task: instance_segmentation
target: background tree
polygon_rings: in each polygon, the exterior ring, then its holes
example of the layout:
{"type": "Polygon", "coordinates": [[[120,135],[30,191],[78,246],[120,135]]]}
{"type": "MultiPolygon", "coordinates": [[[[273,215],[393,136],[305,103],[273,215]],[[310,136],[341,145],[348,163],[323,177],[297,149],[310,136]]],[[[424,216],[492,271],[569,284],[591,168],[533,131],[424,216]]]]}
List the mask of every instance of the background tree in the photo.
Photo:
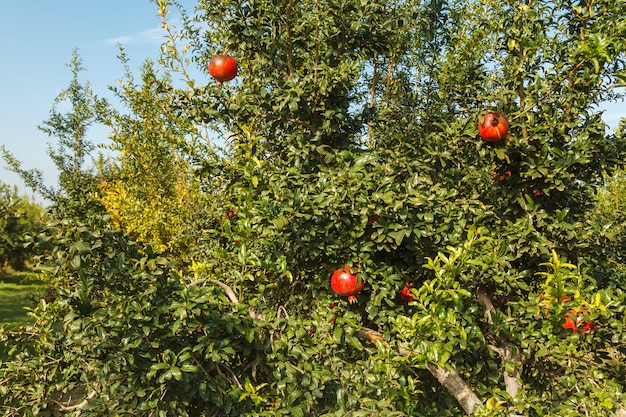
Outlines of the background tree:
{"type": "Polygon", "coordinates": [[[0,267],[9,266],[16,270],[22,270],[26,267],[26,263],[34,255],[28,245],[30,238],[37,234],[42,227],[43,223],[42,215],[44,209],[31,198],[19,194],[17,188],[0,182],[0,267]]]}
{"type": "Polygon", "coordinates": [[[56,97],[49,118],[39,128],[57,141],[48,147],[48,154],[54,163],[59,174],[57,187],[46,186],[41,170],[35,169],[23,169],[20,161],[13,157],[7,149],[3,147],[3,158],[9,169],[19,174],[26,185],[52,204],[50,209],[58,212],[56,217],[85,215],[89,211],[102,209],[94,199],[88,196],[89,193],[95,191],[99,182],[96,171],[96,167],[103,172],[107,168],[103,156],[93,156],[96,146],[87,134],[89,127],[101,121],[101,115],[107,105],[106,101],[97,97],[92,91],[88,83],[83,85],[79,81],[79,73],[84,70],[77,50],[74,50],[68,67],[73,75],[69,86],[56,97]],[[66,112],[62,110],[66,105],[71,109],[66,112]]]}

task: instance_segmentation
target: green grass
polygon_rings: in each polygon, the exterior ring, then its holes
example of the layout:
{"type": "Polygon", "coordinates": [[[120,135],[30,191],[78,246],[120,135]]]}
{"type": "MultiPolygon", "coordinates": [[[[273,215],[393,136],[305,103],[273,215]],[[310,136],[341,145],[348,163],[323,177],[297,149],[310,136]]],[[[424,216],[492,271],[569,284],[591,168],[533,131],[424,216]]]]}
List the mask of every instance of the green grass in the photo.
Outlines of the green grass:
{"type": "Polygon", "coordinates": [[[45,285],[41,281],[37,281],[32,273],[15,273],[7,275],[0,275],[0,326],[7,325],[17,325],[25,323],[30,320],[24,307],[34,307],[40,298],[44,295],[45,285]]]}

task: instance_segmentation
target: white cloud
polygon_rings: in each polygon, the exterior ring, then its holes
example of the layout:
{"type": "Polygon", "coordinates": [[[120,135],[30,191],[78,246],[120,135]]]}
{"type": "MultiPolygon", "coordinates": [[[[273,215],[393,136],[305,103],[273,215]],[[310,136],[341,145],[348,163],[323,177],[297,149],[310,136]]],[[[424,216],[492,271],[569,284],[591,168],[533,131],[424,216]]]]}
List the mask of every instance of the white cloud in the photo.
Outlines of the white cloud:
{"type": "Polygon", "coordinates": [[[104,42],[107,44],[114,45],[121,44],[125,46],[132,45],[161,45],[165,39],[166,33],[163,28],[159,26],[160,27],[151,28],[137,33],[124,35],[118,37],[106,39],[104,42]]]}

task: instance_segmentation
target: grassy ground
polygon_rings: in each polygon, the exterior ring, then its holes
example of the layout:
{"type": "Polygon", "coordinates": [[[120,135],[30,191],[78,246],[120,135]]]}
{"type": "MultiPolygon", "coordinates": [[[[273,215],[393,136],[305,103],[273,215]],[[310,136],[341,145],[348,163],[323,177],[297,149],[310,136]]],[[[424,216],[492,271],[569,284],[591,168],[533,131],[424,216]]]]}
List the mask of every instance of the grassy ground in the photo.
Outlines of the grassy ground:
{"type": "Polygon", "coordinates": [[[0,274],[0,326],[5,325],[18,325],[26,322],[30,319],[23,307],[33,307],[44,294],[45,288],[43,283],[36,280],[33,274],[23,273],[9,273],[5,275],[0,274]]]}
{"type": "MultiPolygon", "coordinates": [[[[17,273],[0,270],[0,328],[11,328],[27,322],[30,320],[24,307],[34,307],[45,291],[45,285],[41,282],[37,280],[35,275],[28,273],[17,273]]],[[[4,343],[0,341],[0,362],[6,359],[6,347],[4,343]]]]}

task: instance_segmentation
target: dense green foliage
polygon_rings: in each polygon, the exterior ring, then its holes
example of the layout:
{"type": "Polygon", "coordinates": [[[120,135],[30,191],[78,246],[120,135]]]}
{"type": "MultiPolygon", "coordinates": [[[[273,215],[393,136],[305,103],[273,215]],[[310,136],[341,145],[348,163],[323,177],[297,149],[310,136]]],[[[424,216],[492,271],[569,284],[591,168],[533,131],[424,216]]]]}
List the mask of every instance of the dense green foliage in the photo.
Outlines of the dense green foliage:
{"type": "MultiPolygon", "coordinates": [[[[592,214],[599,216],[605,225],[605,230],[608,240],[608,246],[612,256],[607,257],[608,261],[613,262],[610,269],[616,269],[624,272],[626,268],[626,171],[619,169],[613,176],[608,178],[606,185],[598,190],[598,197],[597,212],[592,214]]],[[[622,130],[624,125],[626,121],[622,121],[622,130]]]]}
{"type": "MultiPolygon", "coordinates": [[[[78,127],[94,119],[113,127],[112,148],[120,151],[117,160],[93,173],[82,166],[62,187],[82,193],[62,195],[56,218],[36,239],[42,266],[57,289],[57,299],[34,310],[34,325],[1,337],[10,349],[0,371],[0,406],[6,415],[67,415],[258,416],[451,416],[464,414],[546,416],[613,415],[626,407],[624,253],[618,236],[610,230],[610,214],[598,213],[595,198],[600,187],[625,164],[626,124],[608,134],[596,106],[618,95],[611,87],[624,77],[626,21],[620,2],[472,2],[255,0],[247,2],[201,0],[193,12],[184,13],[180,33],[163,21],[171,36],[160,60],[171,72],[161,74],[151,62],[143,66],[140,84],[128,74],[116,92],[129,112],[123,115],[93,96],[74,91],[70,115],[84,123],[72,124],[55,113],[54,135],[74,134],[62,145],[80,155],[88,148],[78,127]],[[204,68],[216,52],[235,56],[241,72],[235,80],[222,84],[191,79],[188,65],[204,68]],[[333,269],[352,264],[366,284],[355,305],[332,293],[328,283],[333,269]],[[478,138],[476,122],[488,108],[507,114],[512,126],[507,140],[491,145],[478,138]],[[172,73],[184,78],[183,86],[174,86],[172,73]],[[222,139],[223,149],[201,143],[222,139]],[[398,295],[407,286],[411,300],[398,295]]],[[[165,18],[171,2],[158,0],[159,13],[165,18]]]]}

